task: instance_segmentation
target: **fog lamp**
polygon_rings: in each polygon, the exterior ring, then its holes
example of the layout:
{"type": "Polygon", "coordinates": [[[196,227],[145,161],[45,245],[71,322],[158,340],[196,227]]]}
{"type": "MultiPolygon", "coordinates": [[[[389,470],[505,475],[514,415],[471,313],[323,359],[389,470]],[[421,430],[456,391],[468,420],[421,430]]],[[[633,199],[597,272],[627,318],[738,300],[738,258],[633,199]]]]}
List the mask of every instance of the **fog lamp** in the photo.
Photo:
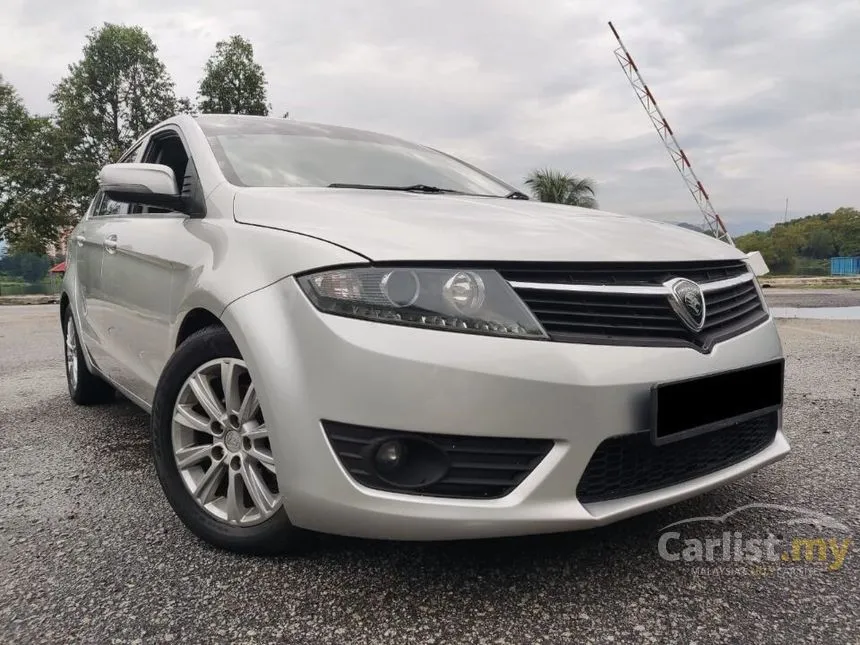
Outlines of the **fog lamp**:
{"type": "Polygon", "coordinates": [[[397,468],[403,463],[406,453],[406,446],[400,440],[394,439],[385,441],[379,445],[374,458],[378,469],[385,472],[389,472],[397,468]]]}

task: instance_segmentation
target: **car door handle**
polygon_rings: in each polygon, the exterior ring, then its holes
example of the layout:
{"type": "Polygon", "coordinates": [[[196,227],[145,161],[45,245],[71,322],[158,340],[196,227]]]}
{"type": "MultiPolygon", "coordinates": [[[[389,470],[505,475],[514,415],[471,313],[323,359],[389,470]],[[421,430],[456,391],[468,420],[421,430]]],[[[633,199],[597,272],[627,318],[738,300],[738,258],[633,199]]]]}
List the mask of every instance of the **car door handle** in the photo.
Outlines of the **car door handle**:
{"type": "Polygon", "coordinates": [[[107,252],[112,254],[116,252],[118,242],[117,241],[117,236],[113,234],[108,236],[104,240],[103,245],[107,252]]]}
{"type": "Polygon", "coordinates": [[[84,235],[75,235],[75,238],[76,242],[79,247],[82,247],[86,241],[86,239],[84,235]]]}

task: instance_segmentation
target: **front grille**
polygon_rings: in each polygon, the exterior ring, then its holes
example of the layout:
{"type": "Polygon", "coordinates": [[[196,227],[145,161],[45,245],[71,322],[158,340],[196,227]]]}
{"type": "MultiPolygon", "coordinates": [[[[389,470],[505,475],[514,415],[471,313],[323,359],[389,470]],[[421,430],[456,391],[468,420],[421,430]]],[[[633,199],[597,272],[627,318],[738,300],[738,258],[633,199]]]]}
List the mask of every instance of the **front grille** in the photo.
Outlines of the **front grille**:
{"type": "MultiPolygon", "coordinates": [[[[609,293],[594,291],[568,291],[553,289],[552,284],[570,284],[570,281],[549,283],[549,279],[562,280],[562,275],[548,269],[545,275],[526,275],[524,270],[502,274],[513,283],[515,290],[554,341],[636,345],[689,346],[707,352],[717,343],[749,330],[768,319],[753,279],[715,290],[705,291],[706,319],[704,329],[694,333],[684,325],[671,307],[668,296],[663,294],[609,293]],[[532,286],[526,288],[516,283],[529,282],[532,286]],[[536,286],[543,282],[547,282],[547,289],[536,286]]],[[[698,278],[700,286],[707,286],[708,282],[700,279],[718,274],[719,280],[736,277],[748,271],[744,264],[742,273],[736,274],[739,264],[729,264],[698,266],[687,263],[672,272],[663,264],[660,268],[647,267],[640,274],[628,267],[611,279],[598,272],[590,275],[605,277],[604,285],[623,278],[625,286],[655,286],[672,277],[698,278]]],[[[563,274],[581,280],[586,278],[569,270],[563,274]]]]}
{"type": "Polygon", "coordinates": [[[526,282],[556,284],[633,285],[660,285],[674,277],[682,277],[700,283],[717,281],[740,276],[750,271],[745,262],[733,260],[727,261],[693,262],[671,262],[633,263],[627,262],[605,263],[507,263],[494,266],[508,282],[526,282]]]}
{"type": "Polygon", "coordinates": [[[323,428],[334,451],[345,468],[357,482],[371,488],[412,494],[464,498],[498,498],[510,493],[536,467],[549,451],[553,444],[552,440],[485,437],[404,432],[333,422],[324,420],[323,428]],[[382,480],[374,474],[372,464],[363,452],[366,447],[376,442],[399,437],[429,441],[445,453],[449,466],[443,478],[428,486],[402,490],[382,480]]]}
{"type": "Polygon", "coordinates": [[[626,497],[670,486],[714,472],[740,462],[766,448],[774,440],[778,425],[778,412],[773,412],[729,427],[661,446],[651,444],[649,431],[608,438],[600,444],[589,462],[577,487],[577,497],[582,504],[626,497]]]}

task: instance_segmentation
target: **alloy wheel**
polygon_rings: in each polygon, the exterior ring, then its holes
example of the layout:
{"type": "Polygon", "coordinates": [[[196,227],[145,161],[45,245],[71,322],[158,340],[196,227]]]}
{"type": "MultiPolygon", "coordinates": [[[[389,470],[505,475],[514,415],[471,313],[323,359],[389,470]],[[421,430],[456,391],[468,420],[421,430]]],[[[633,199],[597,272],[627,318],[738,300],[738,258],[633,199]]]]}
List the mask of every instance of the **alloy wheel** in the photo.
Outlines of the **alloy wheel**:
{"type": "Polygon", "coordinates": [[[185,381],[175,402],[172,419],[172,444],[175,461],[181,478],[192,498],[207,512],[220,521],[237,526],[250,526],[266,520],[281,507],[281,497],[277,483],[275,465],[267,429],[252,380],[245,363],[241,359],[219,358],[197,368],[185,381]]]}
{"type": "Polygon", "coordinates": [[[78,371],[77,336],[74,321],[71,315],[67,316],[65,345],[67,375],[72,390],[77,389],[78,371]]]}

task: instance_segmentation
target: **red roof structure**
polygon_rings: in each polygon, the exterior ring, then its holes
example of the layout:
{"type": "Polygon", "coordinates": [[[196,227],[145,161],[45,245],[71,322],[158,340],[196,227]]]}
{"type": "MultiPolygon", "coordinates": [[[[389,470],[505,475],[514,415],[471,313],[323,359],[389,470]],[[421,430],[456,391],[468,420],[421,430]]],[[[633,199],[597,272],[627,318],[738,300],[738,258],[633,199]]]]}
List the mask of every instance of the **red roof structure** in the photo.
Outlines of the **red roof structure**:
{"type": "Polygon", "coordinates": [[[66,269],[66,262],[64,261],[51,268],[49,271],[51,273],[65,273],[66,269]]]}

